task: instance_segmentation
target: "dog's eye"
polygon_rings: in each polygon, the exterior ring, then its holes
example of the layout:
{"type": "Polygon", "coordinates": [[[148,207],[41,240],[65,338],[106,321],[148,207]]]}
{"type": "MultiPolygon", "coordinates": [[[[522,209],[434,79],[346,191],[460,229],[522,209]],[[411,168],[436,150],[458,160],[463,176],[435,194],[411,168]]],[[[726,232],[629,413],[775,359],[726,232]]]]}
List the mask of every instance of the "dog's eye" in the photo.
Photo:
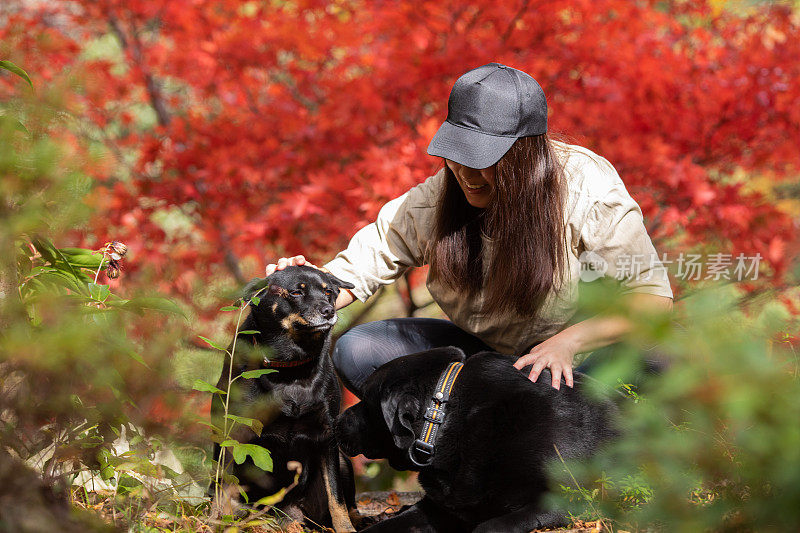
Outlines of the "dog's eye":
{"type": "Polygon", "coordinates": [[[290,291],[290,293],[293,297],[294,296],[298,297],[303,295],[303,291],[299,289],[297,289],[290,291]]]}
{"type": "Polygon", "coordinates": [[[325,292],[326,295],[329,296],[333,294],[333,291],[330,289],[326,289],[325,292]]]}

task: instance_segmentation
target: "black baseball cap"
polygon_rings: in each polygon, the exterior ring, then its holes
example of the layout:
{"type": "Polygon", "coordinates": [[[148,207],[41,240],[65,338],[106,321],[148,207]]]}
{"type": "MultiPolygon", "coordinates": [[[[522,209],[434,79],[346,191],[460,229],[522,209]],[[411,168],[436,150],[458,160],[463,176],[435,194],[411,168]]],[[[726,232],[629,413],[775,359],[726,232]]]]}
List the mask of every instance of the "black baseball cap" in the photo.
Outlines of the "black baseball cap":
{"type": "Polygon", "coordinates": [[[430,155],[442,157],[472,168],[481,169],[494,165],[511,147],[518,138],[544,134],[547,130],[547,103],[541,86],[529,75],[519,70],[497,63],[490,63],[471,70],[463,75],[455,83],[448,100],[448,116],[431,141],[427,151],[430,155]]]}

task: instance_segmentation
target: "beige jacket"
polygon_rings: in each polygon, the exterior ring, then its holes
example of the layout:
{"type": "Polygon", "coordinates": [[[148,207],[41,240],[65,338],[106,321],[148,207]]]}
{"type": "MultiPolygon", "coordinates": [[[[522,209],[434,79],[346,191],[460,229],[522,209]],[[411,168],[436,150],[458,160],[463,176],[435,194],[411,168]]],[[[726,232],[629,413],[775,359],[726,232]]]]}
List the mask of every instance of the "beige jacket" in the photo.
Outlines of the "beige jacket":
{"type": "MultiPolygon", "coordinates": [[[[428,280],[427,287],[438,305],[456,325],[474,334],[498,351],[519,356],[535,344],[558,333],[575,313],[583,255],[585,281],[591,281],[585,266],[591,261],[595,269],[622,281],[624,292],[636,292],[673,297],[666,269],[661,262],[644,225],[641,209],[629,194],[617,172],[607,160],[580,146],[555,143],[557,156],[564,166],[568,192],[565,219],[570,247],[568,273],[560,292],[552,291],[545,301],[536,322],[515,314],[501,317],[488,316],[482,312],[483,292],[471,299],[439,282],[428,280]]],[[[353,236],[347,248],[325,265],[333,274],[354,284],[353,295],[364,302],[381,286],[391,283],[410,267],[424,265],[438,198],[445,176],[443,170],[383,206],[375,222],[364,227],[353,236]]],[[[491,241],[484,239],[485,248],[491,247],[491,241]]]]}

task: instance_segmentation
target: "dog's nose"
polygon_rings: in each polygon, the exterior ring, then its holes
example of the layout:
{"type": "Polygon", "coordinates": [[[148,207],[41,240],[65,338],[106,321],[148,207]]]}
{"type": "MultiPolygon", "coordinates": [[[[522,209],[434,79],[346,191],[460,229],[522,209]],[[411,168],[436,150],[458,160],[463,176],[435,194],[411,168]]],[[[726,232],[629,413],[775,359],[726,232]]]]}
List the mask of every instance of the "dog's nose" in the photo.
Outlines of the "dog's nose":
{"type": "Polygon", "coordinates": [[[334,316],[335,312],[334,308],[330,305],[326,305],[319,309],[321,314],[325,319],[330,319],[334,316]]]}

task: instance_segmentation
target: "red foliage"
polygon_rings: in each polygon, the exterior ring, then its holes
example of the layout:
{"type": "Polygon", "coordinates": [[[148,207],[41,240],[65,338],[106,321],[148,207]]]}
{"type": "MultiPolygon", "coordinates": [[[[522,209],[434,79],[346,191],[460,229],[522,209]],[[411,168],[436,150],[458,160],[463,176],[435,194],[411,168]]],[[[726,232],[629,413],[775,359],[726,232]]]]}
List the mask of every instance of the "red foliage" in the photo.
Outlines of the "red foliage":
{"type": "Polygon", "coordinates": [[[93,230],[97,240],[125,240],[135,261],[153,266],[172,292],[186,293],[226,257],[256,256],[257,260],[302,252],[318,262],[330,257],[354,231],[372,219],[382,203],[430,175],[440,163],[425,154],[426,144],[445,115],[448,92],[458,75],[484,62],[499,61],[529,72],[540,82],[549,98],[551,131],[563,132],[611,160],[642,207],[658,249],[680,251],[695,243],[713,242],[722,251],[767,257],[776,284],[787,267],[786,245],[793,237],[789,218],[757,194],[746,193],[729,179],[734,169],[785,176],[798,172],[800,48],[798,17],[788,7],[767,6],[747,16],[713,12],[705,1],[576,0],[347,2],[230,2],[222,0],[80,0],[18,10],[0,30],[1,53],[29,69],[40,85],[74,71],[86,74],[86,89],[73,97],[73,111],[98,126],[113,154],[134,154],[130,178],[122,161],[95,169],[98,186],[92,201],[98,210],[93,230]],[[95,59],[82,53],[86,44],[108,35],[115,37],[121,56],[95,59]],[[166,231],[154,213],[170,210],[183,215],[188,231],[166,231]],[[152,125],[138,119],[144,104],[156,116],[152,125]]]}

